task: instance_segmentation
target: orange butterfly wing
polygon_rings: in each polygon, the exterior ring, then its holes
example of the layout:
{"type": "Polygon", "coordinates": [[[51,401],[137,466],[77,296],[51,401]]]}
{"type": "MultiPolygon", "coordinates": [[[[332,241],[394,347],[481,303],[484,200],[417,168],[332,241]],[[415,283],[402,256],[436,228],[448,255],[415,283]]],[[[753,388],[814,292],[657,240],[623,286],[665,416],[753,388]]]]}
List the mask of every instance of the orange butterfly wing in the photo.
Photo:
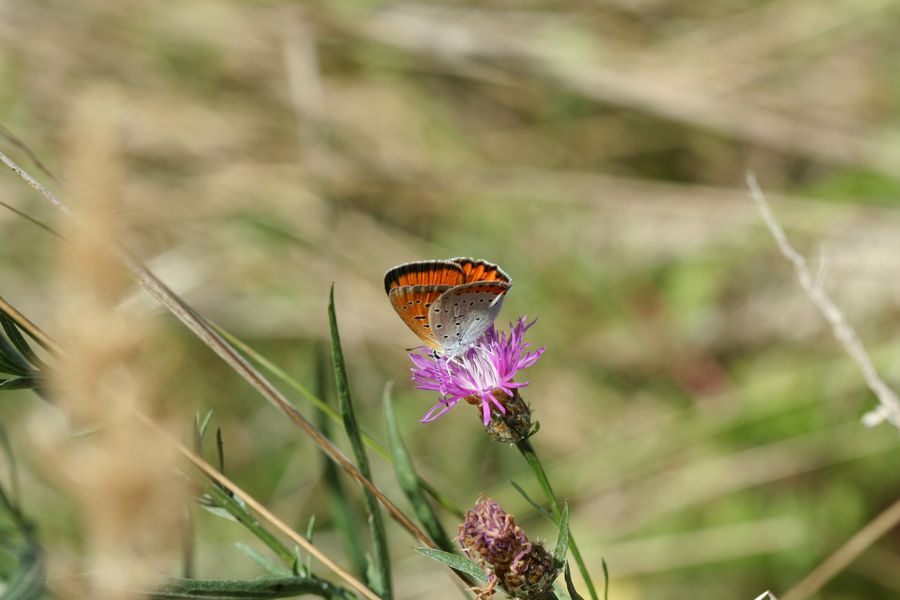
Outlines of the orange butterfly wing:
{"type": "Polygon", "coordinates": [[[442,346],[436,340],[429,321],[429,310],[437,299],[453,286],[434,286],[416,285],[397,287],[391,289],[388,295],[392,306],[407,326],[427,345],[435,350],[441,350],[442,346]]]}
{"type": "Polygon", "coordinates": [[[453,262],[436,260],[432,261],[423,261],[406,263],[390,269],[385,275],[384,280],[385,292],[389,294],[392,289],[407,286],[445,286],[452,287],[466,282],[465,274],[461,266],[453,262]]]}
{"type": "Polygon", "coordinates": [[[506,283],[510,283],[511,281],[508,275],[496,265],[482,260],[477,260],[465,257],[459,257],[448,260],[457,265],[462,269],[465,279],[465,283],[485,281],[497,281],[506,283]]]}

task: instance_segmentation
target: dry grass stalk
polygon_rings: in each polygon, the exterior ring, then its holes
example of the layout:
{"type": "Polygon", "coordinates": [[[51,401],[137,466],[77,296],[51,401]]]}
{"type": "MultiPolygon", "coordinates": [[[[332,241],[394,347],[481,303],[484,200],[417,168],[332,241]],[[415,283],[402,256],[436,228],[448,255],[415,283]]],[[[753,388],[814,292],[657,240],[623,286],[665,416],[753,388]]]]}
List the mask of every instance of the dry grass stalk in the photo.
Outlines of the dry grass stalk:
{"type": "Polygon", "coordinates": [[[120,112],[116,97],[102,90],[92,90],[76,99],[68,130],[69,163],[67,171],[70,193],[76,204],[80,226],[68,228],[68,242],[61,248],[60,329],[65,355],[61,358],[54,387],[61,415],[40,414],[31,424],[34,439],[57,482],[74,498],[83,537],[77,554],[71,549],[51,548],[51,571],[61,596],[83,598],[120,598],[132,596],[123,590],[144,588],[150,576],[159,574],[172,559],[180,539],[183,491],[174,469],[177,452],[154,436],[148,436],[144,427],[134,416],[136,410],[151,412],[155,399],[146,353],[141,348],[149,329],[137,319],[116,309],[128,282],[107,244],[121,229],[118,214],[121,179],[118,117],[120,112]],[[76,572],[80,577],[62,576],[76,572]]]}
{"type": "Polygon", "coordinates": [[[886,420],[900,430],[900,399],[879,375],[861,341],[840,310],[825,290],[818,278],[814,277],[808,267],[806,259],[792,247],[783,229],[774,216],[753,174],[747,172],[747,182],[751,197],[758,207],[765,223],[776,242],[781,253],[793,266],[799,282],[803,290],[830,325],[835,336],[860,370],[867,385],[879,400],[879,406],[874,410],[864,415],[863,420],[866,426],[872,427],[886,420]]]}

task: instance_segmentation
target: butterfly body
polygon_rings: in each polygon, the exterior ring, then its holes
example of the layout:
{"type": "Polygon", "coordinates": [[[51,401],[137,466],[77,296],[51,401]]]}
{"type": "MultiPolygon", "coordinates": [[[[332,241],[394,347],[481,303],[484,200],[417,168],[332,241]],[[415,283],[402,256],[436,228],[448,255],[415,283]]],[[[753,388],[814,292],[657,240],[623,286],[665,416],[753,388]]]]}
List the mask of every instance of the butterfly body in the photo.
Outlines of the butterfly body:
{"type": "Polygon", "coordinates": [[[504,297],[512,285],[509,276],[497,266],[485,261],[466,258],[405,263],[393,268],[384,275],[385,290],[396,312],[412,331],[427,345],[440,355],[454,356],[471,346],[493,322],[499,314],[504,297]]]}

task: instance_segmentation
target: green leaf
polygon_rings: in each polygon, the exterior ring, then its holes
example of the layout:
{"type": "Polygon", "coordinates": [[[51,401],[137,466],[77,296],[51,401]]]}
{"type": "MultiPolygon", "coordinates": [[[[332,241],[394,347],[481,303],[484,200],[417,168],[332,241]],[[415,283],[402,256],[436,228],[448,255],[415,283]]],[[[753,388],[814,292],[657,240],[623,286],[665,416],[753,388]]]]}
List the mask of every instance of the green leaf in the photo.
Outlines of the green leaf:
{"type": "Polygon", "coordinates": [[[608,567],[605,559],[601,557],[601,561],[603,574],[604,578],[604,600],[608,600],[609,584],[609,576],[608,567]]]}
{"type": "Polygon", "coordinates": [[[575,589],[573,581],[572,581],[570,569],[567,562],[565,566],[564,576],[568,593],[571,599],[572,600],[585,600],[575,589]]]}
{"type": "Polygon", "coordinates": [[[383,397],[383,404],[389,448],[391,455],[396,478],[402,490],[412,505],[419,521],[436,545],[446,551],[452,553],[455,549],[450,539],[439,520],[422,487],[408,451],[403,442],[400,430],[396,419],[390,385],[385,386],[383,397]]]}
{"type": "Polygon", "coordinates": [[[548,520],[555,525],[557,525],[557,521],[553,517],[551,513],[541,506],[527,494],[523,488],[515,481],[511,481],[510,483],[531,506],[548,520]]]}
{"type": "Polygon", "coordinates": [[[568,525],[569,515],[568,504],[565,503],[562,510],[559,525],[559,531],[554,553],[554,558],[557,565],[561,566],[564,562],[568,551],[569,537],[569,532],[568,525]]]}
{"type": "MultiPolygon", "coordinates": [[[[310,518],[306,530],[305,537],[311,544],[313,541],[314,533],[316,522],[316,517],[314,513],[310,518]]],[[[312,574],[312,570],[311,566],[312,560],[312,555],[307,555],[305,563],[305,572],[308,576],[312,574]]],[[[299,555],[299,548],[295,548],[295,550],[299,555]]]]}
{"type": "Polygon", "coordinates": [[[0,335],[0,372],[14,375],[23,376],[27,375],[31,372],[30,369],[21,365],[16,357],[18,354],[10,344],[0,335]]]}
{"type": "Polygon", "coordinates": [[[44,597],[44,584],[45,576],[40,552],[35,546],[29,546],[19,555],[18,567],[7,582],[5,590],[0,596],[0,600],[37,600],[44,597]]]}
{"type": "Polygon", "coordinates": [[[294,597],[307,594],[332,599],[348,599],[353,597],[349,592],[321,579],[308,577],[280,577],[251,580],[205,580],[176,578],[160,589],[150,594],[150,598],[158,600],[201,598],[223,600],[239,599],[244,600],[262,600],[294,597]]]}
{"type": "Polygon", "coordinates": [[[243,543],[239,542],[235,544],[236,548],[252,560],[258,564],[270,574],[276,576],[282,576],[289,577],[291,573],[289,569],[265,556],[253,548],[243,543]]]}
{"type": "Polygon", "coordinates": [[[217,426],[216,433],[216,450],[217,454],[218,466],[220,472],[224,473],[224,466],[225,462],[224,453],[224,445],[223,441],[221,428],[217,426]]]}
{"type": "Polygon", "coordinates": [[[20,502],[19,487],[19,481],[17,463],[7,431],[0,421],[0,447],[5,455],[9,466],[10,490],[11,496],[10,501],[16,504],[20,502]]]}
{"type": "Polygon", "coordinates": [[[36,355],[20,332],[15,321],[5,313],[0,310],[0,324],[9,339],[22,356],[36,368],[42,370],[47,368],[46,364],[36,355]]]}
{"type": "MultiPolygon", "coordinates": [[[[335,527],[342,537],[343,546],[357,576],[365,579],[367,564],[359,533],[361,527],[357,513],[353,508],[342,483],[337,465],[326,455],[322,453],[324,459],[322,465],[324,480],[329,492],[330,511],[335,527]]],[[[317,347],[316,358],[316,390],[318,397],[326,401],[327,396],[326,391],[329,368],[323,347],[317,347]]],[[[320,411],[317,415],[317,422],[324,436],[331,439],[331,420],[326,412],[320,411]]]]}
{"type": "Polygon", "coordinates": [[[436,549],[424,547],[417,547],[414,549],[429,558],[448,566],[458,571],[465,573],[481,584],[486,584],[488,579],[480,565],[469,558],[446,552],[436,549]]]}
{"type": "Polygon", "coordinates": [[[220,511],[224,510],[232,518],[238,521],[253,535],[272,550],[284,564],[288,565],[292,563],[294,555],[289,548],[270,532],[262,526],[248,510],[242,500],[223,489],[215,482],[209,481],[207,488],[208,498],[212,506],[207,505],[201,502],[203,508],[213,513],[222,515],[220,511]]]}
{"type": "Polygon", "coordinates": [[[377,591],[384,587],[381,572],[372,556],[367,553],[366,558],[367,567],[366,568],[366,580],[368,583],[370,588],[377,591]]]}
{"type": "Polygon", "coordinates": [[[44,378],[37,376],[22,376],[9,379],[4,379],[0,380],[0,390],[5,390],[26,389],[35,388],[42,384],[44,378]]]}
{"type": "MultiPolygon", "coordinates": [[[[370,467],[353,406],[347,373],[341,345],[334,304],[334,288],[332,284],[329,296],[328,312],[331,338],[332,362],[340,411],[342,415],[345,429],[359,470],[366,479],[372,480],[370,467]]],[[[363,488],[364,499],[369,517],[369,524],[374,546],[374,559],[381,585],[377,586],[379,582],[371,581],[371,586],[375,592],[385,600],[393,598],[389,555],[383,516],[376,498],[367,488],[363,488]]]]}
{"type": "Polygon", "coordinates": [[[199,452],[201,448],[201,445],[214,411],[210,409],[202,420],[201,420],[199,409],[195,416],[195,432],[194,430],[195,449],[199,452]]]}

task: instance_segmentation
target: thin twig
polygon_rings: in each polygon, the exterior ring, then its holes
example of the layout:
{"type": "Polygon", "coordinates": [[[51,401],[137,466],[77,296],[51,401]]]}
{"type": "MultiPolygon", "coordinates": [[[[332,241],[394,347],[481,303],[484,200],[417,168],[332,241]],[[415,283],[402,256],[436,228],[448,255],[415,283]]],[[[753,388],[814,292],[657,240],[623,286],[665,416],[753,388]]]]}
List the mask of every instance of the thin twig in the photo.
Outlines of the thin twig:
{"type": "Polygon", "coordinates": [[[900,520],[900,500],[898,500],[877,516],[853,536],[795,586],[782,596],[781,600],[802,600],[811,596],[819,590],[831,579],[846,568],[865,550],[897,525],[900,520]]]}
{"type": "MultiPolygon", "coordinates": [[[[393,519],[424,545],[434,548],[434,542],[418,527],[376,486],[361,474],[357,468],[309,421],[287,399],[265,376],[256,369],[232,346],[223,339],[208,322],[195,312],[192,307],[170,289],[140,262],[119,245],[110,242],[111,249],[142,286],[224,361],[292,422],[310,436],[317,445],[355,480],[370,491],[385,507],[393,519]]],[[[78,222],[70,208],[55,195],[2,152],[0,152],[0,160],[36,190],[48,201],[67,216],[78,222]]]]}
{"type": "Polygon", "coordinates": [[[58,209],[68,216],[73,217],[69,207],[63,203],[51,192],[44,186],[36,180],[4,153],[0,150],[0,162],[2,162],[33,188],[54,205],[58,209]]]}
{"type": "Polygon", "coordinates": [[[864,424],[871,427],[887,420],[900,430],[900,400],[878,374],[861,341],[842,313],[822,286],[811,274],[805,258],[792,247],[784,231],[773,214],[752,172],[747,171],[746,178],[751,197],[757,206],[782,255],[793,265],[798,281],[806,294],[830,325],[835,336],[859,368],[868,386],[878,399],[880,406],[862,416],[864,424]]]}

